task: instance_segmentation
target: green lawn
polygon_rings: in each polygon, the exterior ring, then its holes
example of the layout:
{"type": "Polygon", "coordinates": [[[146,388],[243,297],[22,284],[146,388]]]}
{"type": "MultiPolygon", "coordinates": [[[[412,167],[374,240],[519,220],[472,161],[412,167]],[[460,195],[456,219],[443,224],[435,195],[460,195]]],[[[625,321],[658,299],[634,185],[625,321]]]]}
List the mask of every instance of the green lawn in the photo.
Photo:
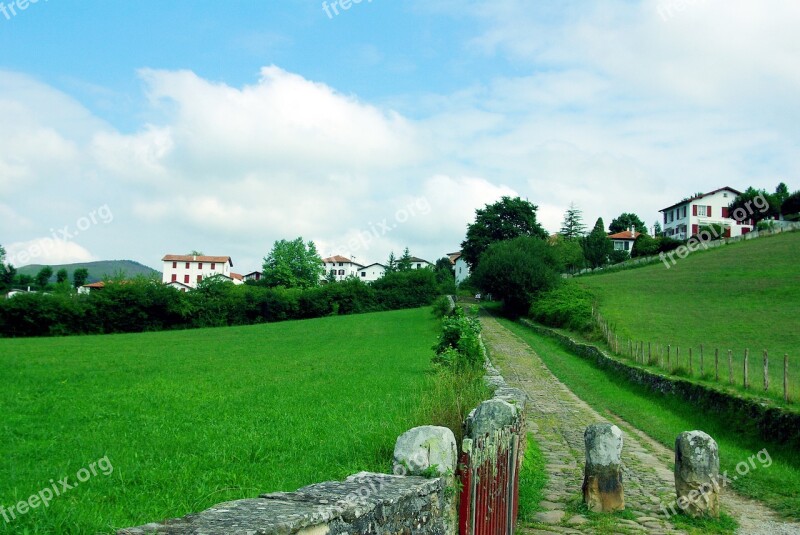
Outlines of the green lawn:
{"type": "Polygon", "coordinates": [[[770,397],[781,398],[783,391],[783,355],[789,354],[791,392],[794,400],[800,399],[800,254],[800,232],[794,232],[693,253],[667,270],[663,263],[619,272],[575,278],[577,282],[597,295],[601,314],[614,326],[627,351],[627,340],[651,342],[653,347],[671,345],[673,364],[676,346],[680,348],[682,367],[687,368],[688,349],[693,348],[695,375],[699,375],[699,348],[703,343],[707,373],[713,367],[714,349],[720,349],[720,376],[723,381],[728,381],[727,350],[733,350],[735,382],[741,386],[744,349],[750,349],[750,374],[751,392],[763,392],[763,350],[770,354],[770,397]]]}
{"type": "Polygon", "coordinates": [[[430,408],[438,403],[425,388],[432,380],[430,360],[439,325],[427,308],[242,327],[124,335],[36,339],[0,339],[0,365],[4,373],[0,390],[0,504],[7,508],[67,476],[74,482],[79,471],[106,456],[114,471],[108,477],[101,472],[43,506],[8,522],[0,516],[0,533],[95,533],[187,514],[221,502],[343,477],[361,470],[388,471],[396,437],[413,426],[428,423],[430,408]]]}
{"type": "MultiPolygon", "coordinates": [[[[498,318],[501,323],[528,343],[537,353],[551,371],[577,395],[611,420],[618,416],[668,447],[673,449],[676,436],[683,431],[699,429],[709,433],[718,443],[720,450],[721,471],[727,471],[738,478],[733,484],[734,488],[746,495],[762,500],[783,513],[797,518],[800,514],[800,462],[796,451],[773,444],[765,443],[757,437],[746,435],[737,430],[737,426],[708,413],[700,413],[693,404],[673,397],[659,396],[612,373],[599,369],[591,362],[568,352],[554,339],[538,335],[528,328],[510,320],[498,318]],[[744,475],[738,476],[737,464],[766,448],[772,464],[756,462],[754,468],[744,475]]],[[[727,531],[726,526],[730,525],[729,519],[723,519],[718,525],[700,527],[699,532],[727,531]]]]}

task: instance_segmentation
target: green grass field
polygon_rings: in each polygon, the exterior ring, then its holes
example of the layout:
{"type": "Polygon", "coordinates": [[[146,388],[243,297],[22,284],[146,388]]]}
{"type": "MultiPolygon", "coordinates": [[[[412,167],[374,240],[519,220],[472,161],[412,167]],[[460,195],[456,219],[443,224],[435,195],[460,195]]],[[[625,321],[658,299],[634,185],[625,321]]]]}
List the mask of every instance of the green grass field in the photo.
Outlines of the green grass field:
{"type": "MultiPolygon", "coordinates": [[[[612,421],[619,417],[643,431],[667,447],[673,449],[676,436],[683,431],[699,429],[709,433],[719,444],[721,470],[737,477],[732,487],[746,495],[761,500],[786,515],[797,518],[800,513],[800,462],[795,451],[778,445],[765,443],[757,437],[744,434],[737,429],[739,427],[708,413],[699,413],[693,404],[673,397],[660,397],[609,372],[599,369],[591,362],[566,351],[556,340],[536,334],[529,328],[510,320],[497,318],[503,325],[519,336],[534,349],[553,374],[569,387],[574,393],[612,421]],[[737,475],[737,464],[766,448],[770,456],[771,464],[756,463],[755,468],[743,475],[737,475]]],[[[732,525],[728,517],[712,525],[689,524],[686,528],[702,533],[729,532],[732,525]]],[[[529,491],[520,489],[521,496],[529,491]]],[[[533,493],[539,487],[534,483],[533,493]]]]}
{"type": "Polygon", "coordinates": [[[3,371],[0,400],[0,504],[7,509],[68,475],[73,483],[80,471],[106,456],[114,471],[108,476],[99,473],[43,506],[7,522],[0,516],[0,533],[96,533],[200,511],[225,500],[254,497],[267,491],[290,491],[311,483],[340,478],[361,470],[388,471],[396,437],[411,427],[428,423],[431,408],[442,402],[425,389],[432,380],[430,360],[439,325],[428,308],[243,327],[111,336],[0,340],[0,365],[3,371]]]}
{"type": "Polygon", "coordinates": [[[800,400],[800,250],[800,232],[794,232],[693,253],[667,270],[663,263],[619,272],[575,278],[577,282],[596,294],[602,316],[613,325],[626,350],[628,339],[661,346],[672,345],[673,364],[675,347],[681,348],[681,367],[687,368],[688,349],[693,347],[695,375],[699,375],[699,347],[704,344],[706,371],[713,370],[714,350],[720,349],[720,375],[723,382],[728,378],[727,351],[733,350],[735,384],[742,385],[744,350],[750,349],[750,392],[763,392],[763,351],[768,350],[770,358],[770,398],[781,399],[783,391],[783,356],[789,354],[791,392],[795,401],[800,400]]]}

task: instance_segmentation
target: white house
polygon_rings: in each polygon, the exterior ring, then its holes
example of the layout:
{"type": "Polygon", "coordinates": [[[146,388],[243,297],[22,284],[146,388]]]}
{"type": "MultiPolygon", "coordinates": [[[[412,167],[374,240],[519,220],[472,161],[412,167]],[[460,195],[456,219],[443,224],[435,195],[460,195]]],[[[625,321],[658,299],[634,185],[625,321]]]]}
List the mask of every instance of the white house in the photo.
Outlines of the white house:
{"type": "Polygon", "coordinates": [[[428,268],[428,267],[432,268],[435,266],[426,260],[415,257],[411,258],[412,265],[412,269],[419,269],[428,268]]]}
{"type": "Polygon", "coordinates": [[[378,263],[374,263],[364,267],[359,270],[359,275],[362,281],[367,282],[373,282],[383,277],[386,271],[386,266],[382,264],[378,263]]]}
{"type": "Polygon", "coordinates": [[[641,234],[633,229],[629,229],[618,233],[611,234],[607,237],[613,242],[614,250],[621,251],[626,251],[629,256],[636,238],[641,234]]]}
{"type": "Polygon", "coordinates": [[[470,276],[470,270],[469,266],[464,259],[461,251],[453,253],[449,253],[448,255],[454,268],[456,285],[460,284],[470,276]]]}
{"type": "Polygon", "coordinates": [[[341,281],[350,276],[360,277],[359,271],[365,267],[346,257],[340,255],[336,255],[323,260],[325,270],[320,279],[325,279],[332,274],[335,276],[335,280],[341,281]]]}
{"type": "Polygon", "coordinates": [[[177,282],[190,288],[196,288],[197,284],[206,278],[217,275],[222,275],[232,280],[231,267],[233,267],[231,258],[227,256],[204,256],[182,255],[167,255],[162,258],[163,266],[162,283],[169,284],[177,282]]]}
{"type": "Polygon", "coordinates": [[[102,281],[93,283],[85,284],[77,289],[78,294],[88,294],[94,291],[101,290],[105,287],[105,283],[102,281]]]}
{"type": "Polygon", "coordinates": [[[663,214],[663,235],[674,239],[685,240],[698,233],[701,227],[713,224],[721,225],[726,228],[724,237],[734,237],[746,234],[753,230],[752,220],[737,221],[729,216],[728,206],[741,192],[729,187],[724,187],[705,194],[700,194],[660,210],[663,214]]]}
{"type": "Polygon", "coordinates": [[[262,277],[262,272],[260,271],[254,271],[252,272],[247,274],[242,277],[246,281],[260,281],[262,277]]]}

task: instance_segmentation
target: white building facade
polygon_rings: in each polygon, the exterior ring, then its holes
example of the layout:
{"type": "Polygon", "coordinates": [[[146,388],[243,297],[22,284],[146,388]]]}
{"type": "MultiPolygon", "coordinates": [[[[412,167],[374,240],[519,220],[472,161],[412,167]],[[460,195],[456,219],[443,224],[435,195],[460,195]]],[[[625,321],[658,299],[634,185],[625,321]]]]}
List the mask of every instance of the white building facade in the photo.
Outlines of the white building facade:
{"type": "Polygon", "coordinates": [[[382,264],[378,263],[374,263],[364,267],[359,270],[359,276],[362,281],[367,282],[374,282],[383,277],[386,271],[386,267],[382,264]]]}
{"type": "Polygon", "coordinates": [[[732,218],[728,212],[728,205],[741,193],[727,186],[709,193],[695,196],[660,210],[663,214],[663,235],[678,240],[685,240],[699,232],[702,227],[714,224],[725,227],[724,237],[734,237],[749,233],[753,229],[752,220],[738,221],[732,218]]]}
{"type": "Polygon", "coordinates": [[[341,281],[351,276],[361,278],[359,271],[365,267],[355,262],[349,258],[339,255],[323,259],[324,266],[325,270],[321,276],[322,281],[329,278],[332,273],[336,281],[341,281]]]}
{"type": "Polygon", "coordinates": [[[231,270],[233,266],[231,258],[227,256],[204,256],[182,255],[167,255],[162,258],[163,267],[162,283],[167,284],[176,283],[191,288],[196,288],[198,283],[207,278],[217,275],[221,275],[232,280],[231,270]]]}
{"type": "Polygon", "coordinates": [[[454,269],[455,279],[456,285],[459,285],[470,276],[470,270],[469,266],[464,259],[461,251],[448,254],[454,269]]]}

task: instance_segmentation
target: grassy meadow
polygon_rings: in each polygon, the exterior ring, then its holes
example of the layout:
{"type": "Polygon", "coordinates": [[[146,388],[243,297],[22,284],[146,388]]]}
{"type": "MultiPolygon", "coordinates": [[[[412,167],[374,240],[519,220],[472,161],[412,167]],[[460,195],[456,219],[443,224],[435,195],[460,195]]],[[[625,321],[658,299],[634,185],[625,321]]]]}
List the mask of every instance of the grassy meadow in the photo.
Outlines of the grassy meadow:
{"type": "Polygon", "coordinates": [[[751,392],[763,392],[763,351],[768,350],[770,358],[770,398],[782,399],[784,353],[789,355],[791,392],[795,401],[800,400],[800,332],[798,320],[800,313],[800,231],[694,252],[667,269],[663,263],[613,273],[579,277],[574,280],[597,295],[600,313],[612,325],[627,351],[627,340],[651,342],[653,347],[671,345],[673,365],[676,347],[680,348],[681,367],[687,370],[688,348],[693,348],[694,375],[699,377],[699,347],[704,344],[705,372],[713,371],[714,349],[720,349],[720,379],[726,383],[728,378],[727,352],[732,349],[734,382],[742,385],[744,350],[750,350],[749,370],[751,392]]]}
{"type": "Polygon", "coordinates": [[[34,339],[0,339],[0,365],[4,375],[0,388],[0,504],[7,509],[68,475],[73,483],[81,470],[106,457],[114,472],[109,475],[98,474],[53,500],[48,509],[41,506],[9,522],[0,517],[0,533],[96,533],[187,514],[227,500],[251,497],[270,491],[290,491],[315,482],[342,478],[359,470],[389,471],[395,439],[405,430],[428,422],[433,407],[446,402],[431,396],[448,396],[446,389],[426,389],[433,380],[430,361],[439,326],[428,308],[418,309],[240,327],[124,335],[34,339]]]}
{"type": "MultiPolygon", "coordinates": [[[[757,437],[745,434],[735,424],[717,417],[713,414],[699,413],[693,403],[672,397],[658,397],[644,388],[630,383],[611,372],[599,369],[591,362],[567,351],[554,339],[542,336],[514,321],[498,318],[502,324],[529,344],[537,353],[551,372],[577,395],[613,422],[619,417],[672,450],[676,436],[683,431],[699,429],[709,433],[719,444],[721,472],[727,471],[737,478],[731,485],[742,494],[761,500],[787,516],[797,518],[800,513],[800,460],[792,449],[778,445],[765,443],[757,437]],[[756,463],[755,468],[743,475],[737,471],[737,464],[766,448],[770,457],[771,463],[756,463]]],[[[693,533],[732,533],[730,518],[723,517],[720,521],[705,525],[689,524],[683,527],[693,533]]],[[[537,492],[540,484],[521,478],[520,497],[537,492]]]]}

